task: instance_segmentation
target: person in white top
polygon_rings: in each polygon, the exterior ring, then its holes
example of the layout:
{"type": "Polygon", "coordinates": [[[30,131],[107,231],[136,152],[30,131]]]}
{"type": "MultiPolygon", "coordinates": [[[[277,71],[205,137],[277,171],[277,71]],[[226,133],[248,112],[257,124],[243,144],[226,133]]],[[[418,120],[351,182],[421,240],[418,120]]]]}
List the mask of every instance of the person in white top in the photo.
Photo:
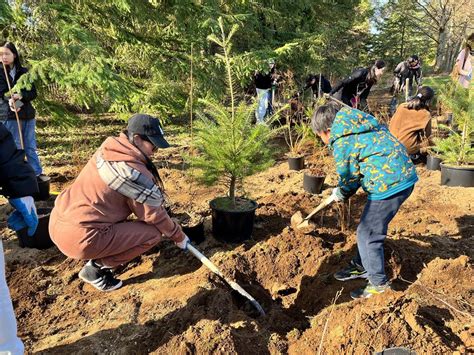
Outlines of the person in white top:
{"type": "Polygon", "coordinates": [[[467,39],[465,45],[463,49],[459,54],[456,60],[457,71],[458,75],[458,81],[460,85],[467,89],[469,88],[472,77],[472,58],[474,54],[474,32],[467,39]]]}

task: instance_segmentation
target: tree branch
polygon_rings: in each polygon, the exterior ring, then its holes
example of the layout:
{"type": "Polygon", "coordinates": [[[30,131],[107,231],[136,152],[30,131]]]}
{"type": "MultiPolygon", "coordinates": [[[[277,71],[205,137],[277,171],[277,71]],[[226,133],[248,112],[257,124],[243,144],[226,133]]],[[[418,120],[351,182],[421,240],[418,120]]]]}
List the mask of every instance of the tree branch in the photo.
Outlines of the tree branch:
{"type": "MultiPolygon", "coordinates": [[[[435,15],[434,15],[428,10],[426,6],[422,4],[419,0],[414,0],[416,4],[418,4],[429,17],[439,25],[440,25],[440,23],[435,15]]],[[[435,12],[437,12],[436,10],[435,12]]]]}
{"type": "Polygon", "coordinates": [[[422,31],[423,34],[432,40],[437,44],[439,43],[438,39],[429,34],[429,33],[414,21],[408,18],[407,19],[407,20],[410,24],[414,26],[421,31],[422,31]]]}

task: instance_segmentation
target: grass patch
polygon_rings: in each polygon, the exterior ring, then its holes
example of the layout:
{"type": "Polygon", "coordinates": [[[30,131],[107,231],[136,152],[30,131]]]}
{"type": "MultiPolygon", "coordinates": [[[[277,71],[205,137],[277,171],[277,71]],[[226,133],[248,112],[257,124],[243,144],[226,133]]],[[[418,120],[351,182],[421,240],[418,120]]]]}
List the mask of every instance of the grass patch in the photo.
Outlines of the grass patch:
{"type": "Polygon", "coordinates": [[[434,90],[435,90],[436,94],[439,94],[441,88],[445,86],[450,80],[450,76],[448,75],[439,75],[441,76],[437,76],[425,77],[423,79],[423,85],[429,86],[434,90]]]}
{"type": "MultiPolygon", "coordinates": [[[[54,125],[47,119],[39,119],[37,123],[37,137],[38,149],[43,167],[80,166],[85,164],[107,137],[116,136],[126,128],[126,122],[114,115],[106,114],[108,115],[81,115],[81,121],[77,126],[69,127],[59,127],[54,125]]],[[[167,137],[179,142],[184,139],[187,134],[188,127],[169,124],[165,128],[165,133],[167,137]]]]}
{"type": "MultiPolygon", "coordinates": [[[[445,75],[441,75],[426,77],[423,78],[423,85],[429,86],[433,89],[434,89],[437,96],[440,92],[440,91],[451,79],[449,74],[443,74],[445,75]]],[[[472,80],[471,83],[469,90],[473,93],[474,93],[474,86],[472,80]]]]}

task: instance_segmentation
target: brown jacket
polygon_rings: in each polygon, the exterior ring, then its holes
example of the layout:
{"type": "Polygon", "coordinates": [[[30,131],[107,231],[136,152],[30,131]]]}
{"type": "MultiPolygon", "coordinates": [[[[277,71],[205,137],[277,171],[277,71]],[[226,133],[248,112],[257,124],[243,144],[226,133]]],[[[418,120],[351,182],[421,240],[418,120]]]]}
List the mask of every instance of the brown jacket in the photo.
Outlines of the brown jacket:
{"type": "MultiPolygon", "coordinates": [[[[157,233],[161,233],[165,238],[169,238],[176,242],[183,241],[184,235],[180,226],[171,219],[163,207],[155,207],[139,203],[124,196],[108,187],[100,177],[96,165],[96,152],[83,169],[72,185],[62,192],[56,199],[50,222],[50,230],[57,220],[68,225],[80,227],[76,230],[100,230],[124,221],[132,214],[135,214],[138,220],[156,227],[157,233]]],[[[121,134],[118,138],[114,137],[107,138],[100,148],[104,159],[110,161],[123,161],[133,168],[140,171],[151,179],[152,175],[146,167],[144,158],[141,152],[129,142],[125,135],[121,134]]],[[[61,239],[61,235],[55,232],[54,241],[61,239]]]]}
{"type": "Polygon", "coordinates": [[[409,154],[413,154],[419,152],[423,136],[429,138],[431,134],[431,118],[430,113],[426,109],[416,110],[411,110],[406,107],[406,104],[402,104],[397,109],[390,122],[389,129],[392,134],[405,146],[409,154]]]}

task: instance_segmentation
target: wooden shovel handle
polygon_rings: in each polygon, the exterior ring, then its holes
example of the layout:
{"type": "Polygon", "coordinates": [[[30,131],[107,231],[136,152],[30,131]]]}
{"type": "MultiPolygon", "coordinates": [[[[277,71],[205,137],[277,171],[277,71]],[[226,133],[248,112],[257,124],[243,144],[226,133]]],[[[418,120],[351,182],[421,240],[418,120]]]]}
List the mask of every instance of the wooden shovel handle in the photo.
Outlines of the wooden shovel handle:
{"type": "Polygon", "coordinates": [[[353,109],[352,108],[352,107],[339,100],[332,96],[326,93],[323,96],[327,99],[331,100],[345,107],[353,109]]]}
{"type": "MultiPolygon", "coordinates": [[[[16,105],[14,102],[15,108],[15,114],[18,127],[18,131],[20,140],[20,145],[22,150],[24,150],[24,144],[20,121],[17,108],[16,109],[16,105]]],[[[6,66],[2,61],[3,68],[9,91],[9,94],[12,95],[11,89],[12,90],[11,84],[9,79],[9,75],[6,68],[6,66]]],[[[26,154],[25,157],[26,159],[26,154]]]]}
{"type": "Polygon", "coordinates": [[[334,200],[333,196],[331,196],[326,199],[319,205],[306,217],[304,219],[302,222],[308,220],[321,210],[323,209],[332,203],[334,200]]]}

